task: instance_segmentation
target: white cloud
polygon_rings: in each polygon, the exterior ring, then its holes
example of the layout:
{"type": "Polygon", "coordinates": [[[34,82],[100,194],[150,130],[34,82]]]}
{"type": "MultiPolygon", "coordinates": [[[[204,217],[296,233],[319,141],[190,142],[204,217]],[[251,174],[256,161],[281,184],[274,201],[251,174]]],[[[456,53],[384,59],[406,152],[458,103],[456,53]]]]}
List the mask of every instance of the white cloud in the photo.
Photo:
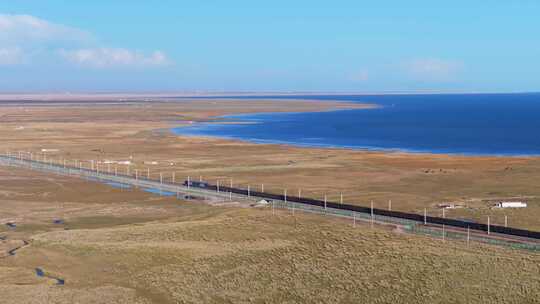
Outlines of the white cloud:
{"type": "Polygon", "coordinates": [[[155,51],[149,54],[129,49],[103,46],[91,33],[81,29],[51,22],[31,15],[14,15],[0,14],[0,65],[13,65],[25,63],[36,65],[57,61],[58,56],[66,60],[66,64],[74,64],[80,66],[96,68],[131,67],[153,67],[166,65],[171,62],[162,51],[155,51]]]}
{"type": "Polygon", "coordinates": [[[423,80],[444,81],[452,80],[463,68],[464,66],[462,62],[449,60],[445,60],[434,58],[427,58],[425,59],[416,59],[405,63],[405,68],[409,74],[415,78],[423,80]]]}
{"type": "Polygon", "coordinates": [[[119,67],[138,67],[161,66],[166,65],[170,62],[162,51],[155,51],[150,54],[145,54],[142,52],[119,48],[87,48],[89,49],[65,50],[60,50],[60,54],[70,62],[83,66],[87,66],[96,68],[119,67]]]}
{"type": "Polygon", "coordinates": [[[23,63],[23,53],[21,49],[16,47],[11,47],[13,48],[0,48],[0,66],[5,65],[16,65],[22,63],[23,63]]]}
{"type": "Polygon", "coordinates": [[[91,41],[93,38],[91,34],[83,30],[76,28],[54,23],[29,15],[12,15],[0,14],[0,43],[5,44],[12,44],[25,45],[37,43],[54,42],[74,42],[79,43],[91,41]]]}

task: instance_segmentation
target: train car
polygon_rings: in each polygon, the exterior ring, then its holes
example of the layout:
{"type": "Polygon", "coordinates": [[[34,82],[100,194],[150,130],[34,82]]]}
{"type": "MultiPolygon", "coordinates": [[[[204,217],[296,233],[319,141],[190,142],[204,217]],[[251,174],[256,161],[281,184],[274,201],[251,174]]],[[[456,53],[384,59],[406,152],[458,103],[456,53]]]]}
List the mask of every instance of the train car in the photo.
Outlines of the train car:
{"type": "Polygon", "coordinates": [[[208,188],[209,186],[210,185],[206,182],[196,181],[191,181],[185,180],[184,182],[184,186],[194,187],[199,188],[208,188]]]}

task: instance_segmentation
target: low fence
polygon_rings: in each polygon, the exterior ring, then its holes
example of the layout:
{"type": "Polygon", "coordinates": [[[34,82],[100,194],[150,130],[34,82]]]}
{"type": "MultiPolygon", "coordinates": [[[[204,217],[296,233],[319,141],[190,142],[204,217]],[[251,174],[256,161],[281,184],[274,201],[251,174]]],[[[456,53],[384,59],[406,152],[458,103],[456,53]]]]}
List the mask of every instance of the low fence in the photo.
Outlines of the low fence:
{"type": "Polygon", "coordinates": [[[154,189],[165,192],[174,193],[180,198],[180,193],[201,197],[211,197],[226,200],[238,199],[254,201],[262,199],[272,200],[269,207],[279,209],[288,209],[293,212],[298,211],[336,216],[349,219],[353,221],[365,221],[398,225],[407,232],[441,238],[482,242],[516,248],[540,251],[540,243],[535,243],[540,237],[539,232],[499,226],[465,222],[465,221],[400,212],[313,199],[282,195],[231,187],[214,185],[204,182],[167,183],[150,179],[128,175],[94,170],[83,168],[4,156],[0,156],[0,161],[10,165],[25,167],[45,172],[54,172],[58,174],[73,176],[109,183],[109,182],[143,188],[154,189]],[[488,231],[493,234],[523,237],[532,240],[506,240],[488,235],[488,231]],[[445,226],[467,229],[467,232],[444,230],[445,226]],[[483,232],[483,235],[469,234],[468,230],[483,232]]]}
{"type": "Polygon", "coordinates": [[[406,232],[442,239],[448,239],[469,242],[479,242],[494,245],[507,247],[515,249],[527,250],[540,252],[540,244],[538,243],[525,242],[519,241],[507,240],[500,238],[489,237],[486,235],[478,235],[467,233],[469,232],[452,231],[437,229],[422,225],[410,225],[403,227],[406,232]]]}
{"type": "Polygon", "coordinates": [[[102,172],[85,168],[61,165],[47,162],[42,162],[33,160],[19,159],[14,157],[0,156],[0,161],[7,165],[27,168],[38,171],[69,176],[73,176],[106,183],[116,183],[119,185],[127,185],[145,189],[155,190],[156,193],[163,192],[176,193],[177,197],[180,197],[180,194],[196,196],[204,198],[211,196],[226,199],[233,197],[227,193],[211,193],[207,190],[190,187],[187,187],[181,184],[173,184],[140,177],[136,178],[130,175],[108,172],[102,172]]]}
{"type": "Polygon", "coordinates": [[[312,205],[303,204],[287,201],[273,201],[273,208],[288,209],[291,213],[295,210],[323,215],[328,215],[346,218],[354,223],[358,221],[368,222],[380,224],[387,224],[398,225],[404,232],[441,239],[462,241],[467,242],[477,242],[523,250],[540,251],[540,243],[534,243],[534,239],[529,242],[522,240],[517,240],[505,239],[496,234],[491,235],[485,234],[480,235],[472,233],[468,230],[460,231],[445,229],[445,225],[430,226],[406,219],[391,217],[380,215],[373,215],[361,212],[352,211],[327,207],[328,208],[312,205]]]}
{"type": "MultiPolygon", "coordinates": [[[[308,205],[320,207],[326,209],[331,208],[333,209],[372,215],[399,219],[417,223],[439,225],[443,225],[468,229],[490,233],[495,233],[536,239],[540,239],[540,232],[496,225],[490,225],[440,217],[436,217],[411,213],[358,206],[359,205],[343,204],[334,202],[305,198],[261,192],[231,187],[221,186],[206,184],[204,188],[217,191],[229,192],[246,196],[253,196],[267,199],[308,205]]],[[[200,184],[193,184],[194,187],[199,187],[203,188],[200,184]]]]}

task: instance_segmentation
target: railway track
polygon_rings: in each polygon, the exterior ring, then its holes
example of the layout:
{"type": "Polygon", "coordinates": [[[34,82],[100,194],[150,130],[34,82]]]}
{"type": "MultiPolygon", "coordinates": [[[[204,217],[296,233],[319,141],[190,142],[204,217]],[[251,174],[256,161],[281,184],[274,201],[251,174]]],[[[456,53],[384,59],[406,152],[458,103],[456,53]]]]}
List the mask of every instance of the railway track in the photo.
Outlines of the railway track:
{"type": "Polygon", "coordinates": [[[214,185],[204,182],[185,181],[181,183],[174,183],[148,179],[142,177],[74,167],[50,162],[43,162],[15,157],[2,155],[0,161],[5,165],[29,168],[35,170],[85,178],[107,183],[117,183],[150,190],[155,193],[162,192],[175,193],[178,198],[185,196],[194,196],[212,200],[238,200],[254,202],[263,199],[271,201],[272,207],[283,208],[331,215],[352,218],[410,226],[417,226],[436,231],[442,228],[448,232],[465,233],[472,233],[473,237],[481,236],[487,239],[502,240],[527,244],[532,244],[540,249],[540,232],[501,226],[473,223],[454,219],[435,217],[424,215],[365,207],[320,200],[253,191],[245,189],[214,185]]]}

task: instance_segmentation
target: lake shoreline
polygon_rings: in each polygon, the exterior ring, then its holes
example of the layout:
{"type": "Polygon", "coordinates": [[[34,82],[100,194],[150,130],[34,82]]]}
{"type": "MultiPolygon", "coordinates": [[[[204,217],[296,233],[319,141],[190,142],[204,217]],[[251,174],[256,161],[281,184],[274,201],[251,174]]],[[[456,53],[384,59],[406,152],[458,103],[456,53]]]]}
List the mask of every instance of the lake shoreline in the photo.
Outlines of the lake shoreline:
{"type": "MultiPolygon", "coordinates": [[[[440,96],[444,102],[436,103],[433,95],[425,102],[425,96],[401,96],[407,100],[399,104],[399,98],[389,99],[387,95],[380,104],[375,100],[366,100],[361,96],[356,96],[356,100],[341,99],[331,101],[363,104],[369,107],[359,109],[354,108],[328,109],[324,111],[296,112],[266,112],[236,113],[213,117],[206,121],[194,122],[190,125],[172,126],[171,132],[177,135],[219,138],[227,140],[236,140],[260,144],[274,144],[308,148],[344,149],[387,153],[435,154],[476,157],[490,156],[501,157],[540,157],[540,148],[534,138],[523,134],[527,130],[532,130],[535,124],[525,120],[532,128],[522,126],[523,122],[518,118],[501,122],[482,121],[492,119],[478,114],[463,114],[462,120],[451,120],[443,115],[445,111],[461,113],[459,107],[452,107],[455,97],[440,96]]],[[[514,100],[504,95],[474,97],[467,95],[461,98],[469,98],[463,104],[478,112],[492,99],[496,100],[494,113],[504,113],[514,100]]],[[[517,100],[519,106],[516,112],[521,115],[530,108],[535,109],[534,103],[536,95],[532,93],[533,99],[517,100]]],[[[318,101],[329,101],[330,96],[319,96],[318,101]]]]}
{"type": "MultiPolygon", "coordinates": [[[[402,148],[357,147],[359,146],[345,146],[317,144],[309,144],[298,142],[290,142],[274,140],[265,140],[233,137],[224,135],[215,135],[193,134],[183,131],[192,127],[203,126],[207,125],[212,126],[233,124],[237,125],[244,124],[253,124],[258,122],[246,121],[239,120],[222,122],[221,120],[195,122],[189,125],[178,125],[164,130],[176,136],[183,137],[187,137],[197,139],[211,139],[261,145],[279,145],[294,148],[313,149],[346,150],[363,153],[362,152],[389,154],[438,156],[457,157],[464,157],[481,158],[485,157],[508,158],[540,158],[540,154],[506,154],[484,153],[471,153],[445,152],[414,150],[402,148]]],[[[231,114],[220,117],[244,116],[252,114],[231,114]]],[[[286,114],[296,113],[298,112],[286,112],[286,114]]],[[[334,111],[348,111],[339,109],[334,111]]],[[[257,114],[271,114],[262,112],[257,114]]],[[[301,112],[305,114],[310,112],[301,112]]]]}

